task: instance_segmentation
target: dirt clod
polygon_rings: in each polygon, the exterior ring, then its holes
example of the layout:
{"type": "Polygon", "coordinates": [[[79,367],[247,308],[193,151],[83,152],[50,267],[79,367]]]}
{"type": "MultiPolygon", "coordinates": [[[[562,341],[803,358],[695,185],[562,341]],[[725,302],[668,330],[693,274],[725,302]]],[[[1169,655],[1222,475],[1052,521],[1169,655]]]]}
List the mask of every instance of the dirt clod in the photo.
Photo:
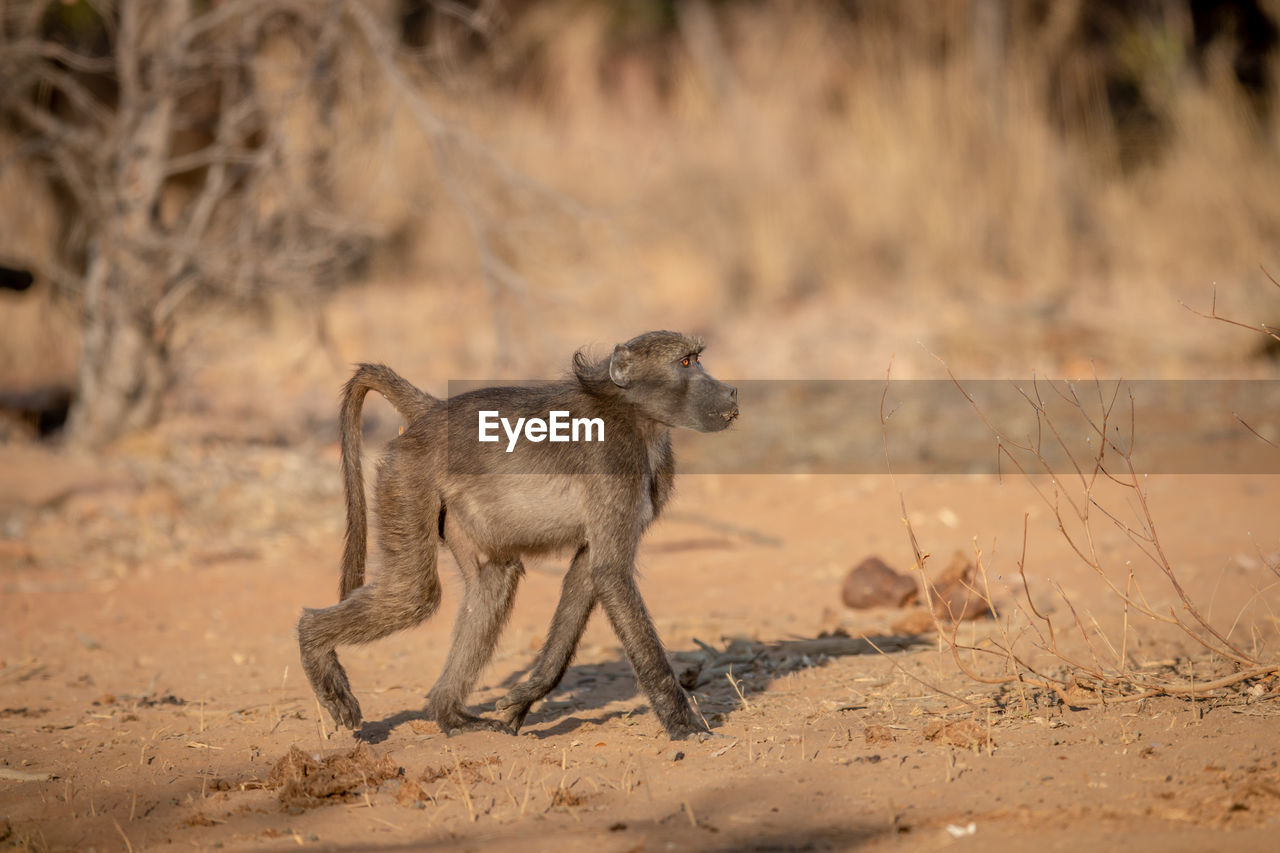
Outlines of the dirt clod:
{"type": "Polygon", "coordinates": [[[411,780],[406,779],[402,781],[396,795],[396,800],[399,805],[410,805],[427,800],[427,795],[423,788],[418,783],[411,780]]]}
{"type": "MultiPolygon", "coordinates": [[[[446,777],[453,776],[468,784],[474,784],[489,777],[487,770],[482,774],[482,769],[502,762],[499,755],[491,755],[481,759],[462,759],[454,763],[448,763],[435,767],[427,767],[420,776],[421,781],[429,783],[446,777]]],[[[558,759],[551,762],[558,763],[558,759]]]]}
{"type": "Polygon", "coordinates": [[[557,788],[553,793],[551,803],[551,807],[575,807],[581,805],[585,800],[585,796],[576,794],[567,788],[562,786],[557,788]]]}
{"type": "Polygon", "coordinates": [[[367,744],[361,743],[349,752],[320,758],[312,757],[295,746],[276,764],[268,778],[267,788],[279,788],[279,798],[283,806],[317,806],[327,799],[345,799],[368,787],[401,775],[402,769],[388,756],[376,757],[367,744]]]}
{"type": "Polygon", "coordinates": [[[864,736],[866,743],[870,744],[885,743],[890,743],[895,742],[896,738],[892,731],[887,726],[876,724],[868,724],[864,730],[864,736]]]}
{"type": "Polygon", "coordinates": [[[924,726],[923,733],[926,740],[938,742],[966,749],[975,747],[986,748],[993,744],[987,730],[970,721],[965,720],[955,721],[932,720],[924,726]]]}

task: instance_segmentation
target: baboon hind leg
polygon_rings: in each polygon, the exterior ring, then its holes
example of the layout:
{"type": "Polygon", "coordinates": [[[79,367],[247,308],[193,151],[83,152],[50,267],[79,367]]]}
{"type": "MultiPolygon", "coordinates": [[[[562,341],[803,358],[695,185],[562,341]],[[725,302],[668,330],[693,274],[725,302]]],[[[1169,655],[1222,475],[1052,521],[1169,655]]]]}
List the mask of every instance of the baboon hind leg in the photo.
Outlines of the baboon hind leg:
{"type": "Polygon", "coordinates": [[[382,538],[383,568],[372,584],[358,588],[337,605],[320,609],[305,609],[298,623],[298,634],[303,668],[318,699],[339,725],[355,730],[361,726],[362,713],[336,652],[337,645],[366,643],[420,623],[432,615],[438,607],[441,595],[436,560],[438,538],[433,524],[411,529],[384,529],[382,538]]]}
{"type": "Polygon", "coordinates": [[[496,708],[503,713],[507,726],[513,733],[518,731],[533,704],[543,698],[559,684],[568,668],[596,601],[587,551],[584,546],[576,554],[562,583],[562,593],[544,644],[531,670],[525,680],[516,685],[496,703],[496,708]]]}
{"type": "Polygon", "coordinates": [[[499,635],[508,620],[523,567],[519,559],[484,562],[464,532],[446,521],[445,538],[458,563],[464,578],[465,590],[453,629],[450,649],[442,673],[428,695],[428,707],[442,731],[448,734],[466,730],[509,731],[507,725],[500,721],[476,716],[466,709],[466,700],[493,652],[499,635]]]}

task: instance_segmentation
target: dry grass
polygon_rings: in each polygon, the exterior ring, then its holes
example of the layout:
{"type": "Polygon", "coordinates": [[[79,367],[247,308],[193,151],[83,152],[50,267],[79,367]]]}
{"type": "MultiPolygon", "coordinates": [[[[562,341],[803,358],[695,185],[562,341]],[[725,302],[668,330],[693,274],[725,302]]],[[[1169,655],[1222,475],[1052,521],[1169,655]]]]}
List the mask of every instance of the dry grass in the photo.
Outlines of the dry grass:
{"type": "MultiPolygon", "coordinates": [[[[1013,33],[1004,71],[985,85],[966,17],[904,22],[891,13],[851,22],[817,4],[727,6],[709,32],[681,37],[661,56],[617,50],[602,21],[577,5],[551,5],[510,38],[537,42],[545,66],[535,93],[483,89],[453,114],[538,189],[478,183],[467,191],[487,217],[504,258],[528,286],[529,307],[511,320],[527,348],[543,355],[538,327],[554,314],[566,337],[605,341],[632,328],[667,324],[713,330],[732,323],[749,332],[725,358],[758,376],[873,375],[890,347],[922,336],[962,370],[1024,370],[1029,359],[1046,367],[1099,363],[1156,373],[1192,369],[1193,354],[1205,348],[1244,350],[1187,321],[1176,300],[1200,298],[1214,280],[1228,288],[1273,252],[1280,198],[1253,189],[1280,177],[1269,148],[1274,130],[1258,126],[1224,74],[1182,75],[1161,102],[1173,125],[1163,155],[1132,173],[1120,169],[1115,115],[1089,94],[1098,81],[1086,73],[1077,93],[1055,90],[1040,28],[1013,33]],[[1069,97],[1088,106],[1067,133],[1054,127],[1055,97],[1069,97]],[[984,310],[1001,335],[972,335],[969,320],[984,310]],[[952,48],[939,60],[927,46],[944,37],[952,48]],[[806,344],[816,337],[831,343],[819,353],[806,344]]],[[[437,217],[410,242],[421,267],[475,280],[476,253],[459,228],[437,217]]]]}
{"type": "MultiPolygon", "coordinates": [[[[1264,696],[1280,668],[1280,655],[1272,645],[1274,631],[1262,629],[1274,619],[1273,602],[1280,579],[1280,568],[1259,552],[1264,570],[1253,595],[1228,624],[1221,624],[1189,591],[1160,539],[1146,476],[1136,470],[1132,456],[1135,439],[1133,394],[1104,396],[1102,383],[1096,382],[1097,400],[1082,400],[1074,386],[1039,382],[1023,395],[1037,418],[1037,433],[1022,440],[1003,434],[988,421],[984,411],[947,368],[958,390],[990,430],[1002,465],[1032,492],[1051,517],[1068,557],[1087,568],[1095,588],[1074,597],[1055,582],[1034,585],[1028,576],[1028,513],[1025,517],[1014,587],[993,588],[989,565],[975,539],[973,560],[979,575],[967,591],[997,614],[993,629],[961,637],[961,621],[933,620],[939,638],[961,672],[976,683],[1009,687],[1024,713],[1028,711],[1028,689],[1050,692],[1070,706],[1106,705],[1165,696],[1186,698],[1223,697],[1233,690],[1246,702],[1264,696]],[[1191,654],[1168,660],[1147,660],[1137,650],[1153,629],[1171,633],[1191,654]],[[1048,414],[1044,395],[1060,395],[1072,406],[1072,422],[1064,423],[1048,414]],[[1097,455],[1082,459],[1062,436],[1084,432],[1097,455]],[[1119,532],[1124,548],[1103,541],[1108,531],[1119,532]],[[1076,599],[1087,598],[1100,608],[1101,619],[1076,599]],[[994,603],[1000,592],[1008,603],[997,610],[994,603]],[[1060,454],[1067,464],[1055,466],[1048,460],[1060,454]]],[[[902,515],[930,613],[939,592],[924,569],[930,554],[921,545],[902,498],[902,515]]],[[[882,404],[881,417],[889,460],[888,418],[882,404]]]]}
{"type": "MultiPolygon", "coordinates": [[[[440,363],[441,376],[468,362],[506,370],[500,338],[514,340],[513,358],[528,375],[557,370],[565,348],[587,341],[612,341],[644,327],[684,327],[716,335],[718,360],[730,371],[759,377],[875,376],[889,352],[899,351],[901,376],[919,375],[929,364],[906,348],[921,338],[963,372],[1024,372],[1027,365],[1075,371],[1093,359],[1104,373],[1187,374],[1237,362],[1249,347],[1191,322],[1176,302],[1199,304],[1216,281],[1232,314],[1253,317],[1263,304],[1245,282],[1258,262],[1274,266],[1280,194],[1256,191],[1280,180],[1273,121],[1256,117],[1228,72],[1225,52],[1211,52],[1200,76],[1154,48],[1183,37],[1184,20],[1154,21],[1121,34],[1144,61],[1141,79],[1167,123],[1159,155],[1124,169],[1122,123],[1098,95],[1100,70],[1069,43],[1074,4],[1057,4],[1051,21],[1013,20],[1001,66],[986,64],[965,3],[942,15],[889,4],[850,20],[826,3],[724,4],[709,21],[686,23],[650,48],[620,41],[601,5],[542,3],[496,37],[487,60],[431,78],[400,57],[413,97],[365,67],[360,102],[338,104],[332,139],[298,141],[299,157],[321,143],[333,151],[335,197],[385,242],[371,275],[471,293],[487,315],[413,317],[416,338],[428,341],[463,323],[470,352],[440,363]],[[451,129],[424,132],[416,102],[451,129]],[[999,335],[973,335],[971,321],[980,310],[999,335]]],[[[0,255],[57,241],[44,215],[25,206],[0,210],[0,255]]],[[[281,46],[261,58],[286,78],[306,65],[281,46]]],[[[284,122],[305,137],[310,107],[295,101],[284,122]]],[[[23,381],[28,358],[5,355],[2,378],[23,381]]],[[[7,346],[29,354],[32,341],[3,333],[7,346]]],[[[5,311],[0,331],[25,322],[5,311]]]]}

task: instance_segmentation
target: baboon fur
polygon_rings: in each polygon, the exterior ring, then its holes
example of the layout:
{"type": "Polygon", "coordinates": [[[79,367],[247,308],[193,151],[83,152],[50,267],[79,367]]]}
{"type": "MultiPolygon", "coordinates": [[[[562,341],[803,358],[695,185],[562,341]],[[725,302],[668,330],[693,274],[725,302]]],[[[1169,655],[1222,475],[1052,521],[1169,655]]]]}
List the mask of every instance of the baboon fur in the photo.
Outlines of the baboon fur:
{"type": "Polygon", "coordinates": [[[347,530],[338,605],[304,611],[297,626],[303,667],[320,701],[339,724],[358,730],[363,716],[335,650],[338,645],[369,642],[424,621],[437,610],[442,595],[436,562],[439,543],[447,544],[463,574],[465,589],[443,670],[426,703],[443,732],[482,728],[517,733],[532,705],[555,687],[564,675],[592,610],[598,602],[608,617],[661,723],[674,740],[707,731],[675,677],[636,583],[634,559],[640,536],[669,500],[675,473],[669,430],[682,427],[707,432],[725,429],[738,415],[736,389],[711,377],[700,364],[701,343],[678,333],[649,332],[617,346],[606,360],[594,360],[578,352],[570,379],[531,387],[488,387],[441,400],[421,391],[384,365],[361,365],[346,385],[341,408],[342,463],[347,499],[347,530]],[[524,555],[573,552],[547,638],[529,674],[496,703],[499,720],[476,716],[465,705],[510,613],[524,555]],[[375,493],[382,566],[372,583],[364,585],[367,517],[361,462],[361,409],[368,390],[382,394],[406,420],[404,432],[391,442],[378,469],[375,493]],[[536,443],[523,439],[508,453],[505,438],[493,444],[477,441],[478,411],[495,410],[512,422],[562,409],[574,417],[601,418],[605,426],[603,442],[536,443]]]}

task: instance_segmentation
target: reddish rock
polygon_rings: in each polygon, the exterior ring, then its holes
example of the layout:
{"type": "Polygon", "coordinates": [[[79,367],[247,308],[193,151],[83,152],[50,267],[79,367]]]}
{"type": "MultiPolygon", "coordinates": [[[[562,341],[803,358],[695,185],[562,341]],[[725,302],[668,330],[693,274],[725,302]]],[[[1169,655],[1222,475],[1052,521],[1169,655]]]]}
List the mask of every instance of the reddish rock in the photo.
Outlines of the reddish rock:
{"type": "Polygon", "coordinates": [[[865,559],[851,570],[845,579],[842,590],[842,600],[846,606],[858,609],[876,607],[902,607],[914,600],[919,592],[914,580],[893,570],[878,557],[873,556],[865,559]]]}
{"type": "Polygon", "coordinates": [[[985,598],[985,590],[974,565],[958,550],[948,566],[933,582],[931,592],[935,613],[941,618],[956,622],[978,619],[992,614],[992,609],[985,598]]]}

